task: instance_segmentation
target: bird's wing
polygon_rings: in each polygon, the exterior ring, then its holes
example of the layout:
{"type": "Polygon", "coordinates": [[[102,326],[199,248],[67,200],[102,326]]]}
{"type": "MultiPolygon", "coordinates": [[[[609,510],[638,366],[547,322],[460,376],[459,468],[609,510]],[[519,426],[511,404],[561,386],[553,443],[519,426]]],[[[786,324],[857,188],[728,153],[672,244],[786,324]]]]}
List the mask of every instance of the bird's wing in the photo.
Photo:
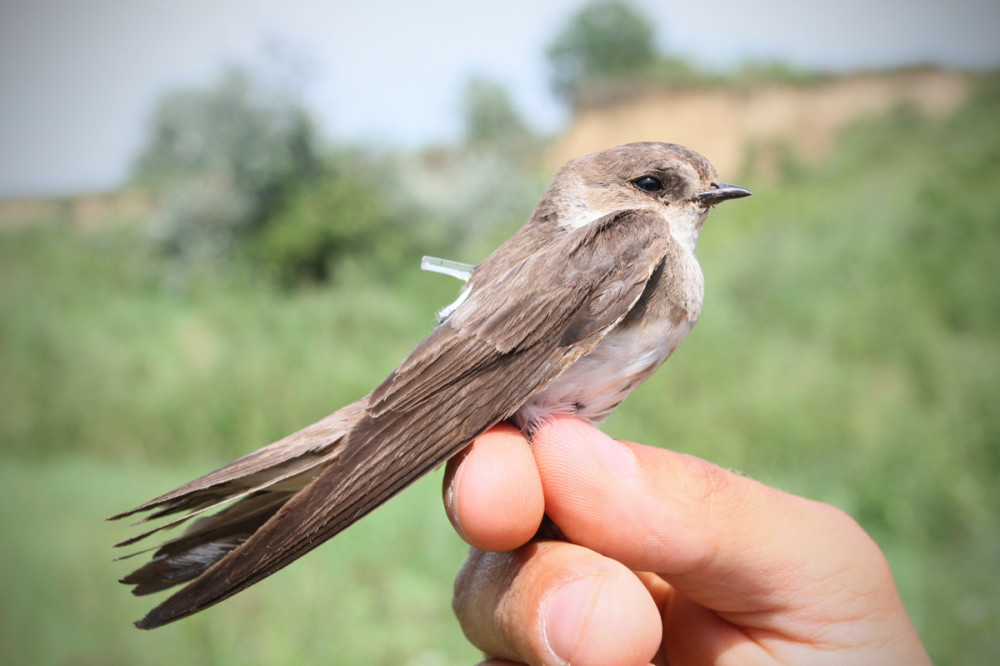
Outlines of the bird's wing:
{"type": "MultiPolygon", "coordinates": [[[[516,258],[501,279],[473,285],[472,293],[444,324],[435,329],[370,396],[365,412],[343,442],[337,457],[245,541],[148,614],[137,626],[148,629],[187,616],[230,596],[268,576],[338,533],[464,447],[470,440],[498,422],[513,415],[526,400],[599,343],[640,298],[647,281],[665,255],[670,239],[661,219],[651,214],[629,211],[607,216],[584,228],[564,232],[546,251],[516,258]]],[[[503,246],[480,266],[489,270],[491,260],[504,250],[503,246]]]]}
{"type": "Polygon", "coordinates": [[[173,526],[232,501],[264,491],[296,491],[302,488],[318,473],[318,469],[335,458],[339,450],[338,445],[364,412],[366,398],[349,405],[311,425],[167,493],[146,502],[130,510],[111,516],[108,520],[116,520],[144,511],[155,511],[141,520],[138,524],[176,513],[185,512],[182,516],[118,543],[116,547],[130,545],[160,530],[173,526]]]}
{"type": "Polygon", "coordinates": [[[161,530],[172,527],[199,516],[181,535],[165,542],[158,547],[129,554],[117,559],[125,559],[156,550],[150,561],[120,581],[134,586],[133,593],[139,595],[156,592],[193,579],[249,537],[339,454],[342,440],[364,412],[366,399],[362,399],[301,430],[133,509],[109,518],[113,520],[144,511],[154,511],[137,524],[173,514],[181,515],[118,543],[116,548],[131,545],[161,530]],[[224,507],[214,513],[207,512],[224,507]]]}

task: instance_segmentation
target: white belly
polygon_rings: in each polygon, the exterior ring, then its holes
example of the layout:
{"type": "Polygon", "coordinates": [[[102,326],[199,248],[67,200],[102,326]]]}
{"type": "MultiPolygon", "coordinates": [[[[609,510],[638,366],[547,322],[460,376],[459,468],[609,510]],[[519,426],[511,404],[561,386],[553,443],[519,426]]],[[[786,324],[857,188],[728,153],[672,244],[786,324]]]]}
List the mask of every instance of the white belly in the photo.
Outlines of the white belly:
{"type": "Polygon", "coordinates": [[[613,331],[592,351],[571,366],[551,384],[531,398],[515,415],[516,424],[525,430],[555,415],[573,414],[594,422],[600,422],[663,363],[689,333],[695,322],[684,321],[676,326],[664,320],[613,331]]]}

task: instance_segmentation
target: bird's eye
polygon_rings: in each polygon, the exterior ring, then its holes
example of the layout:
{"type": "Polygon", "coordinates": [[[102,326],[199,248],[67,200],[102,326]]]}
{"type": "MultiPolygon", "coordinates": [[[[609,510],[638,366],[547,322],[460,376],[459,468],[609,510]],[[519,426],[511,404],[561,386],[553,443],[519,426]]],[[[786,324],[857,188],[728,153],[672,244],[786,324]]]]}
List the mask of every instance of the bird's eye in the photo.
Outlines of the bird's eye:
{"type": "Polygon", "coordinates": [[[652,176],[646,175],[632,181],[633,185],[642,190],[649,193],[662,192],[664,189],[664,184],[659,178],[652,176]]]}

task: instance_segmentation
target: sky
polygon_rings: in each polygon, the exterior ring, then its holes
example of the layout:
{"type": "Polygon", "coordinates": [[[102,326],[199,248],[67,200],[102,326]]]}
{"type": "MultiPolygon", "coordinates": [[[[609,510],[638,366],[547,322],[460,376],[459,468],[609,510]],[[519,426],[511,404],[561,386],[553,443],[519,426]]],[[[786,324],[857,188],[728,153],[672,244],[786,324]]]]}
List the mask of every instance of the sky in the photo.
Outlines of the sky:
{"type": "MultiPolygon", "coordinates": [[[[541,131],[555,132],[567,121],[566,112],[549,92],[545,49],[571,14],[586,4],[585,0],[510,0],[487,3],[452,0],[382,0],[370,3],[311,0],[87,0],[1,0],[0,5],[0,197],[112,189],[124,182],[158,97],[167,89],[211,83],[226,63],[274,63],[268,52],[298,65],[302,97],[325,135],[338,140],[413,147],[457,138],[461,128],[460,98],[469,76],[482,74],[505,85],[528,122],[541,131]]],[[[660,50],[707,66],[725,68],[749,59],[785,61],[797,66],[837,71],[928,62],[957,67],[1000,67],[1000,4],[995,0],[813,0],[716,0],[706,3],[671,0],[633,0],[633,4],[656,25],[660,50]]]]}

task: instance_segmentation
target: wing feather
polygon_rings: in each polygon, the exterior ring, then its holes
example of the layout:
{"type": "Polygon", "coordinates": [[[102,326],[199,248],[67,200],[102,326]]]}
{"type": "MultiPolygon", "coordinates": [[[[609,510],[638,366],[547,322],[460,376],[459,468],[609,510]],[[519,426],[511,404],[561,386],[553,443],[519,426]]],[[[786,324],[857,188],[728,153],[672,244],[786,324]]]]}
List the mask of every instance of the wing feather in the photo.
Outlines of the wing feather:
{"type": "Polygon", "coordinates": [[[347,433],[364,411],[366,404],[363,398],[343,408],[309,426],[171,491],[124,512],[112,516],[107,520],[116,520],[141,512],[158,509],[156,513],[144,518],[142,522],[187,509],[196,508],[206,503],[213,504],[222,498],[251,489],[258,489],[301,473],[325,462],[338,443],[347,433]]]}

